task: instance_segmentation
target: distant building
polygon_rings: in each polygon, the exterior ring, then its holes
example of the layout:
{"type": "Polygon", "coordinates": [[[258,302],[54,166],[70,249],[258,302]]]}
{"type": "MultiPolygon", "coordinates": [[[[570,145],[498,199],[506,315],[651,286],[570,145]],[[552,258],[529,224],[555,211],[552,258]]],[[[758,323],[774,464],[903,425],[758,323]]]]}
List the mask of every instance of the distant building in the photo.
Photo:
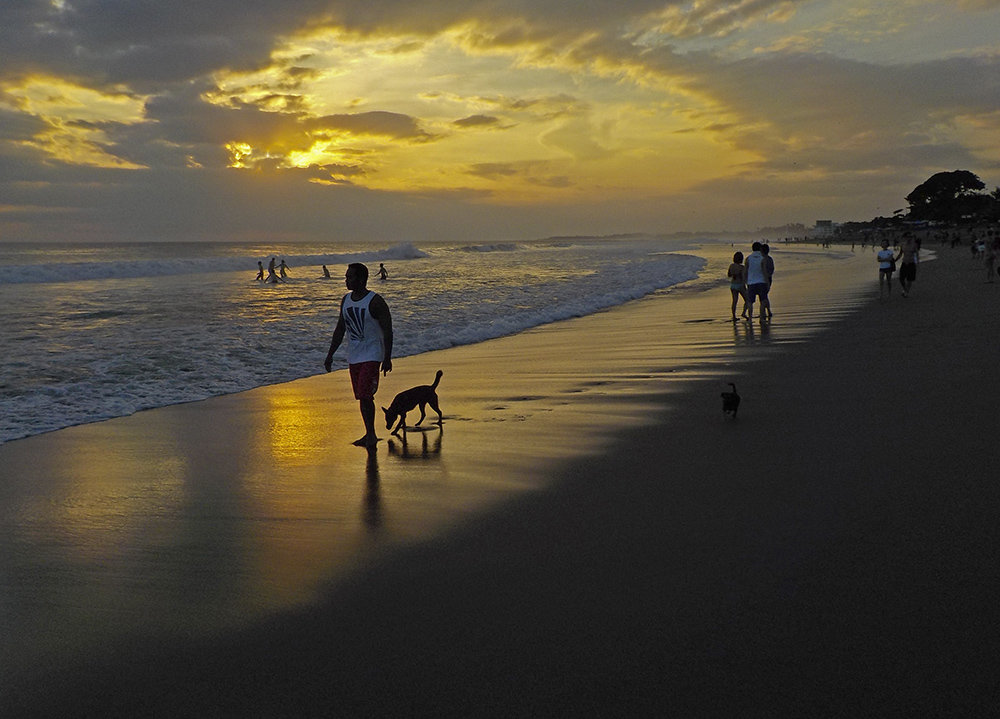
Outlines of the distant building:
{"type": "Polygon", "coordinates": [[[834,230],[834,224],[832,220],[817,220],[815,224],[814,233],[818,236],[828,236],[833,234],[834,230]]]}

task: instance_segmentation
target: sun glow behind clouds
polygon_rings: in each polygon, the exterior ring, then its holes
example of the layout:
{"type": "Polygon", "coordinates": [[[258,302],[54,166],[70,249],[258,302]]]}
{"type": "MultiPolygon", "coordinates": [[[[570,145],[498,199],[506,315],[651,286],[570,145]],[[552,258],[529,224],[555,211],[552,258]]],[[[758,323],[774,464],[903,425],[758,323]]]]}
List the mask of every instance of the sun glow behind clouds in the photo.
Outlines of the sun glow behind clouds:
{"type": "MultiPolygon", "coordinates": [[[[236,14],[223,12],[224,3],[200,3],[179,16],[154,4],[42,1],[7,15],[0,34],[8,40],[0,67],[0,166],[13,169],[0,188],[5,203],[30,209],[55,205],[82,181],[112,218],[134,186],[136,167],[158,196],[188,203],[195,186],[206,205],[228,204],[252,228],[258,215],[326,229],[322,216],[356,211],[363,226],[418,225],[401,217],[432,217],[428,231],[438,235],[441,216],[454,216],[456,229],[496,213],[484,204],[534,206],[516,215],[559,232],[596,231],[595,222],[616,231],[644,216],[644,229],[675,226],[680,215],[687,226],[780,224],[796,201],[808,216],[868,216],[941,166],[985,171],[996,166],[1000,0],[900,0],[879,4],[864,0],[640,0],[631,3],[516,0],[504,3],[434,2],[243,3],[236,14]],[[286,198],[324,198],[294,212],[286,198]],[[370,212],[366,202],[385,203],[396,212],[370,212]],[[120,180],[107,169],[131,171],[120,180]]],[[[153,206],[141,216],[167,237],[181,225],[201,233],[199,212],[185,222],[153,206]]],[[[57,236],[73,223],[55,224],[47,213],[36,225],[39,236],[57,236]]]]}
{"type": "Polygon", "coordinates": [[[110,123],[131,124],[142,122],[145,100],[125,93],[104,93],[53,77],[31,77],[18,84],[0,88],[0,107],[8,107],[33,116],[41,121],[43,128],[30,140],[22,141],[23,145],[40,150],[52,158],[70,164],[122,169],[139,169],[143,167],[118,157],[108,151],[109,140],[103,126],[110,123]]]}
{"type": "Polygon", "coordinates": [[[672,91],[661,86],[637,86],[622,69],[586,73],[575,62],[564,66],[549,59],[533,62],[522,49],[470,50],[467,29],[427,39],[404,37],[365,39],[334,32],[292,40],[273,56],[270,67],[250,73],[227,73],[216,76],[217,90],[204,96],[211,104],[229,108],[252,107],[282,119],[282,136],[263,143],[234,137],[228,146],[232,168],[316,168],[335,181],[351,181],[379,191],[459,192],[485,200],[521,203],[565,202],[616,194],[654,193],[683,188],[752,157],[719,143],[717,134],[677,113],[660,111],[672,91]]]}

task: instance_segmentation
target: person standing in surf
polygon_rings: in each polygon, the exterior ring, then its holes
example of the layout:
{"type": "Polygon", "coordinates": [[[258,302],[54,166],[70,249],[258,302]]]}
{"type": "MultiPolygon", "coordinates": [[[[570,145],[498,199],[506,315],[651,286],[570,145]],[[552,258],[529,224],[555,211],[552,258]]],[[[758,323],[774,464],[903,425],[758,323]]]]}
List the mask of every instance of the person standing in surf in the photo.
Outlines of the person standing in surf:
{"type": "Polygon", "coordinates": [[[272,257],[268,265],[268,274],[265,283],[271,283],[276,284],[279,280],[276,274],[275,267],[275,259],[277,258],[272,257]]]}
{"type": "Polygon", "coordinates": [[[369,270],[363,263],[353,263],[348,266],[345,276],[346,285],[350,292],[342,299],[339,319],[335,328],[324,364],[326,371],[331,372],[333,356],[347,334],[349,341],[347,351],[350,374],[355,397],[358,401],[365,429],[365,435],[353,443],[358,446],[373,448],[379,440],[375,432],[375,405],[374,398],[378,388],[380,369],[384,377],[392,370],[392,354],[393,336],[391,316],[388,306],[381,296],[367,288],[369,270]]]}

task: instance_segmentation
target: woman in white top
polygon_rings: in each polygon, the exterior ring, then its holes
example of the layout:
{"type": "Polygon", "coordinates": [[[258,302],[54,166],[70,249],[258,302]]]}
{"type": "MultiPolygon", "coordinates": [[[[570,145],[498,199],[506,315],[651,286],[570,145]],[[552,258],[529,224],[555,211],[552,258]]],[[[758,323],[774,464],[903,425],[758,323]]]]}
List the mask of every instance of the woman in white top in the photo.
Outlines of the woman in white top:
{"type": "Polygon", "coordinates": [[[889,249],[889,244],[888,240],[883,240],[881,244],[882,249],[877,254],[877,261],[879,264],[879,277],[880,299],[885,296],[891,296],[891,284],[892,275],[895,269],[895,255],[894,251],[889,249]]]}

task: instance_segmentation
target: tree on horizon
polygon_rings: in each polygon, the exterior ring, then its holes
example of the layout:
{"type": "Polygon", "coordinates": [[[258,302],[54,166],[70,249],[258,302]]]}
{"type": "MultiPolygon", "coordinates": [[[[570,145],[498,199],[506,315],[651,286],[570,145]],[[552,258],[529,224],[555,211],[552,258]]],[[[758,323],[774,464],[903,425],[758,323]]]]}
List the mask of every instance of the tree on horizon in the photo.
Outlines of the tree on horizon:
{"type": "Polygon", "coordinates": [[[909,218],[919,220],[935,220],[955,223],[970,218],[991,216],[996,200],[990,195],[982,193],[986,186],[977,175],[967,170],[956,170],[949,172],[938,172],[916,187],[905,199],[909,204],[909,218]]]}

